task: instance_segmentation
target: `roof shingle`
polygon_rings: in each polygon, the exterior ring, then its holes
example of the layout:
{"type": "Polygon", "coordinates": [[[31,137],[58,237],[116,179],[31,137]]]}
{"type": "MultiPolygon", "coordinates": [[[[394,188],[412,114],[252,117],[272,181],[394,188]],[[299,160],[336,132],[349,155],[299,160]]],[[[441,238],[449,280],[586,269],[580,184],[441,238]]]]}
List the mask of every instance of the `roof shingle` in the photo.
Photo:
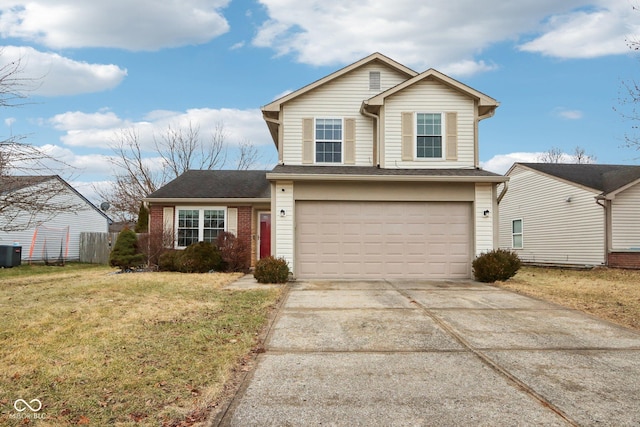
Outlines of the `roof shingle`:
{"type": "Polygon", "coordinates": [[[147,199],[176,198],[210,198],[214,199],[223,198],[270,198],[270,184],[266,177],[267,171],[261,170],[188,170],[153,193],[147,196],[147,199]]]}

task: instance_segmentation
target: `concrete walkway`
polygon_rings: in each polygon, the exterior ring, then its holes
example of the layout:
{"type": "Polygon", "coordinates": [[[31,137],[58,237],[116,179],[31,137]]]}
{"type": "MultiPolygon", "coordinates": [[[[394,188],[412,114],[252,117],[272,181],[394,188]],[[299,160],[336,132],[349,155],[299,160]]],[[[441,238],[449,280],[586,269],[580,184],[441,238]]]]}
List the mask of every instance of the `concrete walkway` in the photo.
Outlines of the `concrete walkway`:
{"type": "Polygon", "coordinates": [[[229,406],[213,420],[213,425],[234,426],[296,426],[319,425],[343,426],[578,425],[640,426],[640,334],[574,311],[475,282],[307,282],[294,283],[267,338],[265,353],[259,355],[256,367],[229,406]]]}

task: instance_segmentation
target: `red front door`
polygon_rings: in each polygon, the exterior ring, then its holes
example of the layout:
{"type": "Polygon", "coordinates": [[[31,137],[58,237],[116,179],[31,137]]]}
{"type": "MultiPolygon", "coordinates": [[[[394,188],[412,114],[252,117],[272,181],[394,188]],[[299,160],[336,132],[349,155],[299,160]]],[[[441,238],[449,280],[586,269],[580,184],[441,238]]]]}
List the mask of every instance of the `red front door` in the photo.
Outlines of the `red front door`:
{"type": "Polygon", "coordinates": [[[260,229],[260,239],[259,258],[261,259],[267,257],[271,255],[271,213],[259,213],[260,229]]]}

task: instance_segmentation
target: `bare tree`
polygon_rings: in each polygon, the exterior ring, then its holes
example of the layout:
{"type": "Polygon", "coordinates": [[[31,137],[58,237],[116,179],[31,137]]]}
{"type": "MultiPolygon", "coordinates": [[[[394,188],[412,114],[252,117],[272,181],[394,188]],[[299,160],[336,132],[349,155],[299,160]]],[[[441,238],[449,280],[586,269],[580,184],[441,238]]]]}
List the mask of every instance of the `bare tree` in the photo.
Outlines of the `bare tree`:
{"type": "Polygon", "coordinates": [[[543,163],[562,163],[563,157],[564,155],[562,149],[556,147],[552,147],[547,151],[543,153],[537,158],[538,162],[543,163]]]}
{"type": "MultiPolygon", "coordinates": [[[[115,155],[111,160],[114,167],[114,181],[112,187],[105,189],[95,188],[96,192],[113,207],[113,211],[109,213],[119,220],[132,221],[137,217],[140,201],[166,183],[190,169],[199,169],[210,170],[223,168],[227,160],[227,135],[223,123],[217,124],[207,140],[201,136],[199,127],[190,123],[186,126],[169,126],[159,135],[154,136],[153,147],[145,151],[138,132],[133,129],[121,130],[111,147],[115,155]]],[[[246,140],[240,144],[237,169],[249,169],[258,161],[258,150],[250,141],[246,140]]]]}
{"type": "Polygon", "coordinates": [[[572,158],[572,163],[581,164],[589,164],[596,163],[597,158],[595,156],[587,154],[586,153],[585,149],[579,146],[575,146],[572,158]]]}
{"type": "Polygon", "coordinates": [[[580,146],[576,146],[572,154],[567,154],[557,147],[552,147],[546,152],[537,157],[537,161],[541,163],[562,163],[585,164],[596,163],[596,156],[586,154],[586,150],[580,146]]]}
{"type": "Polygon", "coordinates": [[[200,140],[200,129],[189,122],[188,126],[181,128],[176,128],[169,126],[159,139],[154,137],[156,150],[162,159],[171,176],[176,177],[190,169],[214,169],[223,167],[226,162],[226,148],[225,144],[226,136],[223,123],[217,123],[211,135],[209,145],[200,140]]]}
{"type": "Polygon", "coordinates": [[[245,139],[240,142],[239,148],[239,152],[236,165],[236,170],[248,170],[255,166],[259,159],[259,153],[257,148],[249,139],[245,139]]]}
{"type": "MultiPolygon", "coordinates": [[[[82,206],[62,196],[70,190],[58,175],[63,171],[68,172],[72,167],[61,160],[55,158],[44,150],[25,142],[25,137],[11,135],[0,140],[0,230],[5,231],[23,230],[47,221],[60,213],[72,211],[82,206]]],[[[21,58],[16,60],[0,63],[0,107],[10,108],[25,105],[26,93],[38,85],[38,79],[25,77],[21,58]]],[[[0,48],[0,61],[3,52],[0,48]]]]}

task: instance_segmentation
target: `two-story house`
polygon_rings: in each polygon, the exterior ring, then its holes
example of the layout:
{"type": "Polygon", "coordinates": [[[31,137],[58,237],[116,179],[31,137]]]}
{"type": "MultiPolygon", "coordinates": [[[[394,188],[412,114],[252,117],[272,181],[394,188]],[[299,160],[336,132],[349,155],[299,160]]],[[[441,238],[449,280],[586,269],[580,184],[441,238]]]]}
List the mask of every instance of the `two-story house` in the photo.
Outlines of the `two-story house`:
{"type": "MultiPolygon", "coordinates": [[[[497,186],[508,178],[479,169],[478,125],[481,120],[492,116],[499,104],[496,100],[433,69],[418,73],[379,53],[375,53],[264,106],[262,112],[278,152],[278,165],[265,175],[270,184],[270,252],[287,260],[295,278],[374,278],[451,279],[471,277],[471,262],[476,255],[498,246],[497,186]]],[[[257,208],[252,214],[251,240],[257,241],[259,217],[257,208]]],[[[152,218],[154,204],[152,195],[145,199],[152,204],[152,218]]]]}

